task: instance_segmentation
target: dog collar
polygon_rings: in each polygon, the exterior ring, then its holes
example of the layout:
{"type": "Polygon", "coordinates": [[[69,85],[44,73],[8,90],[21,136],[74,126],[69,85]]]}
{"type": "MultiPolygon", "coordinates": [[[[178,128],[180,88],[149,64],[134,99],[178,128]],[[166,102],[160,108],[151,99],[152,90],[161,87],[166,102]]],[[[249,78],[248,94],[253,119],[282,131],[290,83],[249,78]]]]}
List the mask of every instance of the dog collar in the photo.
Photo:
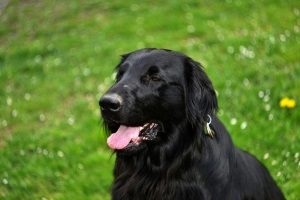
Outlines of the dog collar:
{"type": "Polygon", "coordinates": [[[213,138],[214,134],[215,134],[213,130],[212,130],[210,126],[212,121],[212,119],[210,115],[206,115],[208,116],[208,121],[206,122],[206,126],[205,133],[211,137],[213,138]]]}

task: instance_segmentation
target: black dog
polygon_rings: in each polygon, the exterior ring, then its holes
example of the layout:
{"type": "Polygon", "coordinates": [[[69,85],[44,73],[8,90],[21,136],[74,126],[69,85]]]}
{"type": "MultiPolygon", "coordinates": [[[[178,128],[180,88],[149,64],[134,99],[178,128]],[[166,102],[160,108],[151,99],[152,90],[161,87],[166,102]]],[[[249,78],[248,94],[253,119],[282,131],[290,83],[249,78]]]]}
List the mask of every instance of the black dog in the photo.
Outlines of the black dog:
{"type": "Polygon", "coordinates": [[[113,184],[112,195],[112,200],[200,200],[204,199],[221,200],[275,200],[285,198],[265,167],[254,157],[246,152],[236,148],[233,144],[227,131],[215,114],[218,105],[215,92],[211,82],[198,63],[181,53],[163,49],[153,49],[148,48],[129,53],[123,56],[121,61],[117,68],[116,82],[100,100],[101,110],[105,125],[111,134],[107,141],[110,148],[114,149],[117,155],[114,172],[115,179],[113,184]]]}

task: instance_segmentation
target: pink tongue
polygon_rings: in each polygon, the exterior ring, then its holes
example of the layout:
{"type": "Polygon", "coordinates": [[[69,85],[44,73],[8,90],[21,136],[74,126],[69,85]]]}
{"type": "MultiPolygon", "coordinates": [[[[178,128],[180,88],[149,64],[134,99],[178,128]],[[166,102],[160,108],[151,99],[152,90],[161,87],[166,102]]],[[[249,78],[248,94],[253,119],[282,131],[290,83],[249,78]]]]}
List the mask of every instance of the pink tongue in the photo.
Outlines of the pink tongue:
{"type": "Polygon", "coordinates": [[[110,137],[108,137],[107,142],[108,146],[112,149],[122,149],[124,148],[130,143],[131,139],[136,138],[140,135],[139,134],[140,127],[129,127],[122,125],[121,125],[117,131],[117,132],[110,135],[110,137]]]}

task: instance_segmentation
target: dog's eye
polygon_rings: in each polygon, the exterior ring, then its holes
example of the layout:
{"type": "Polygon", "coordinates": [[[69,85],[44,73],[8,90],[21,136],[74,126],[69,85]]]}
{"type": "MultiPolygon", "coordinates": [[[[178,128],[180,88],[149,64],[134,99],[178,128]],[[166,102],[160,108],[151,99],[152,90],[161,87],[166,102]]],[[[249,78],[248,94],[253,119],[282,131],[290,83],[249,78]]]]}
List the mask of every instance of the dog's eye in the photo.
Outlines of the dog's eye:
{"type": "Polygon", "coordinates": [[[161,79],[159,75],[157,74],[152,74],[150,77],[151,80],[154,81],[160,81],[161,79]]]}
{"type": "Polygon", "coordinates": [[[162,80],[159,74],[159,70],[157,66],[153,66],[149,67],[149,68],[147,72],[143,77],[142,75],[141,81],[146,84],[147,84],[151,81],[156,81],[154,82],[160,81],[162,80]]]}
{"type": "Polygon", "coordinates": [[[161,79],[159,75],[159,70],[157,66],[151,66],[148,70],[148,75],[150,80],[155,81],[160,81],[161,79]]]}
{"type": "Polygon", "coordinates": [[[155,82],[161,81],[161,76],[160,78],[159,74],[154,74],[150,75],[148,74],[144,76],[141,78],[141,80],[142,82],[146,84],[147,84],[152,81],[155,82]]]}

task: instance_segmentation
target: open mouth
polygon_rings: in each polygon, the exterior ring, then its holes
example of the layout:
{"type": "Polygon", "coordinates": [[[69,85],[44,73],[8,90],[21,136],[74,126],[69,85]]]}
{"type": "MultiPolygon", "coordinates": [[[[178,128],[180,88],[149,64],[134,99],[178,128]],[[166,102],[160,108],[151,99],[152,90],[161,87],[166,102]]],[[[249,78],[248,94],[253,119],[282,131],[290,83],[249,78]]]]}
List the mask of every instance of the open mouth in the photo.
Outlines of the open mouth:
{"type": "Polygon", "coordinates": [[[141,126],[136,126],[132,127],[130,126],[120,125],[118,129],[115,133],[112,133],[109,138],[108,136],[107,142],[108,146],[112,149],[117,150],[122,150],[130,148],[136,146],[138,146],[145,141],[153,141],[157,139],[158,132],[162,131],[162,126],[158,123],[153,123],[155,122],[151,123],[147,123],[141,126]]]}

